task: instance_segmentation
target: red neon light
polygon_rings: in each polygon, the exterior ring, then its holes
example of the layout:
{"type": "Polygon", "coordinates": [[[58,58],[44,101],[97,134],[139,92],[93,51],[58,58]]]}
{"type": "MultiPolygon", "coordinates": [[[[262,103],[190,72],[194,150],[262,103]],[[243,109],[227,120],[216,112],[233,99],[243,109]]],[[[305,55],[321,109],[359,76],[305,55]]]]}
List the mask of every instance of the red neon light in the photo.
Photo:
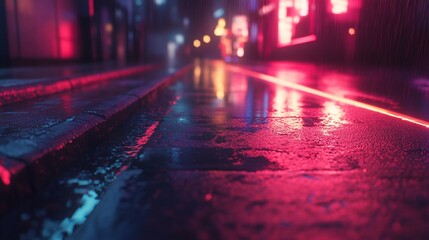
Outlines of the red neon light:
{"type": "Polygon", "coordinates": [[[293,30],[293,18],[289,16],[288,15],[287,10],[288,8],[293,6],[293,0],[280,0],[279,2],[278,23],[278,45],[283,46],[281,45],[286,45],[290,44],[292,40],[293,30]]]}
{"type": "Polygon", "coordinates": [[[280,47],[294,45],[309,42],[316,40],[315,35],[311,35],[297,39],[293,38],[296,34],[296,28],[298,24],[302,21],[302,18],[309,16],[309,0],[279,0],[278,11],[278,40],[277,45],[280,47]]]}
{"type": "Polygon", "coordinates": [[[0,164],[0,178],[5,185],[10,185],[11,181],[11,176],[8,170],[2,166],[0,164]]]}
{"type": "Polygon", "coordinates": [[[74,45],[72,41],[73,28],[72,27],[72,23],[63,21],[64,22],[60,22],[59,29],[59,35],[60,43],[59,41],[60,47],[60,57],[64,59],[68,59],[73,57],[74,55],[74,45]]]}
{"type": "Polygon", "coordinates": [[[127,151],[127,154],[131,157],[136,157],[137,155],[140,151],[146,144],[150,139],[150,138],[154,133],[159,124],[159,121],[153,123],[146,131],[137,141],[135,144],[136,145],[129,146],[130,151],[127,151]]]}
{"type": "Polygon", "coordinates": [[[91,17],[94,16],[94,0],[88,0],[89,12],[89,14],[91,17]]]}
{"type": "Polygon", "coordinates": [[[291,41],[290,45],[295,45],[307,43],[312,42],[317,40],[317,39],[316,35],[310,35],[308,36],[302,37],[294,39],[291,41]]]}
{"type": "Polygon", "coordinates": [[[428,128],[429,128],[429,122],[400,113],[389,110],[379,107],[357,101],[338,96],[321,91],[298,84],[282,80],[280,78],[256,72],[240,67],[230,65],[226,65],[227,69],[230,71],[239,73],[244,74],[251,77],[259,79],[279,85],[293,89],[303,92],[321,97],[339,102],[378,113],[403,120],[409,122],[428,128]]]}
{"type": "Polygon", "coordinates": [[[349,0],[330,0],[332,8],[331,7],[331,12],[334,14],[342,14],[347,13],[348,9],[349,0]]]}

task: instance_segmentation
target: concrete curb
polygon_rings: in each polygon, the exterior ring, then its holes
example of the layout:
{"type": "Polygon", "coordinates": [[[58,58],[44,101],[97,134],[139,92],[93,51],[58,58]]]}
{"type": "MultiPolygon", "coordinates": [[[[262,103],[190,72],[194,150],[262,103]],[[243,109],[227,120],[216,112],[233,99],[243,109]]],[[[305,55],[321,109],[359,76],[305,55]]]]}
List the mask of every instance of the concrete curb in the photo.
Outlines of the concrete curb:
{"type": "Polygon", "coordinates": [[[156,89],[181,76],[188,72],[193,65],[189,64],[169,76],[162,79],[151,86],[145,86],[133,90],[127,93],[115,97],[90,111],[80,113],[50,128],[44,133],[40,135],[31,137],[33,139],[19,139],[0,148],[0,213],[6,211],[28,196],[34,193],[44,185],[50,179],[61,171],[59,171],[72,162],[69,156],[80,152],[82,153],[92,148],[96,142],[104,138],[105,134],[124,120],[140,107],[140,100],[156,89]]]}
{"type": "Polygon", "coordinates": [[[156,65],[145,65],[143,66],[138,66],[119,69],[97,73],[81,74],[64,78],[54,79],[38,83],[34,83],[26,85],[4,88],[0,90],[0,106],[4,105],[28,100],[61,92],[66,91],[105,80],[116,78],[139,73],[150,70],[155,69],[156,65]]]}

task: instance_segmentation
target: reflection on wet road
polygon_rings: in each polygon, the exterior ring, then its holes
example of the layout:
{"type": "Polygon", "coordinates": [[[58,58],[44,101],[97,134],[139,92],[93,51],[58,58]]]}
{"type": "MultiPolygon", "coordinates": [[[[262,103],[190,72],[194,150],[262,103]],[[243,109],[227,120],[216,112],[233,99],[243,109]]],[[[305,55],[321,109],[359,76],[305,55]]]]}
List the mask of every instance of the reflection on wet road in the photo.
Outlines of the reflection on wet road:
{"type": "Polygon", "coordinates": [[[36,215],[40,209],[33,209],[24,215],[26,224],[35,226],[32,216],[43,220],[39,227],[28,230],[25,236],[67,236],[71,233],[73,239],[165,239],[364,239],[427,238],[429,220],[429,130],[425,127],[327,98],[264,81],[227,68],[223,63],[197,61],[192,71],[184,77],[150,95],[142,104],[139,111],[110,134],[108,139],[92,152],[83,157],[83,163],[72,170],[57,185],[47,189],[61,196],[60,200],[46,197],[50,203],[40,204],[45,216],[36,215]],[[72,217],[85,206],[83,197],[98,205],[84,213],[84,222],[72,217]],[[57,213],[63,208],[67,209],[62,215],[57,213]],[[47,214],[50,210],[55,209],[55,214],[47,214]]]}
{"type": "MultiPolygon", "coordinates": [[[[303,86],[310,88],[310,93],[319,90],[316,94],[320,95],[329,94],[328,98],[337,97],[341,99],[354,100],[365,104],[369,104],[373,107],[377,107],[429,121],[429,87],[429,79],[421,73],[397,70],[379,68],[375,69],[340,68],[332,66],[316,64],[291,62],[276,62],[262,63],[254,64],[245,64],[237,71],[244,72],[248,71],[253,75],[268,75],[269,81],[276,81],[294,87],[302,88],[303,86]]],[[[266,79],[267,77],[261,76],[266,79]]]]}
{"type": "Polygon", "coordinates": [[[164,93],[176,100],[160,121],[152,136],[139,153],[139,157],[114,183],[87,223],[79,230],[75,237],[89,239],[109,237],[118,239],[135,236],[144,236],[149,239],[179,238],[188,239],[281,239],[286,236],[291,239],[373,239],[429,236],[427,229],[429,204],[428,179],[429,131],[424,127],[318,96],[251,78],[237,72],[231,72],[223,65],[197,61],[194,70],[188,77],[170,86],[164,93]],[[105,222],[107,211],[114,211],[113,218],[105,222]]]}

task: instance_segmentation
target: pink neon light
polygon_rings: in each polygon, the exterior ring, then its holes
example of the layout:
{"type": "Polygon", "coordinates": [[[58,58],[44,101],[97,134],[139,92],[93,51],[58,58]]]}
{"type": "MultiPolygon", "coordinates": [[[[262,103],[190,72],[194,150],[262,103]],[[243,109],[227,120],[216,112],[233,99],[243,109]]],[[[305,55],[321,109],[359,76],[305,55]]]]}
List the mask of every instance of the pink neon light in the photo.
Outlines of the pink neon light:
{"type": "Polygon", "coordinates": [[[290,45],[295,45],[307,43],[312,42],[317,40],[317,39],[316,35],[311,35],[303,37],[299,38],[296,38],[291,41],[290,45]]]}
{"type": "Polygon", "coordinates": [[[331,10],[333,14],[342,14],[347,13],[348,9],[349,0],[330,0],[332,6],[331,10]]]}
{"type": "Polygon", "coordinates": [[[94,0],[88,0],[89,8],[89,14],[91,17],[94,16],[94,0]]]}
{"type": "Polygon", "coordinates": [[[289,16],[288,15],[287,11],[288,7],[292,7],[294,4],[293,0],[280,0],[279,2],[278,23],[278,45],[283,46],[281,45],[286,45],[290,44],[292,40],[293,30],[293,18],[289,16]]]}
{"type": "Polygon", "coordinates": [[[353,100],[331,94],[315,89],[311,88],[298,84],[282,80],[280,78],[261,73],[255,72],[251,70],[240,67],[230,65],[226,65],[227,69],[230,71],[242,74],[276,84],[303,92],[321,97],[332,100],[364,109],[374,112],[381,113],[381,114],[396,118],[419,125],[424,127],[429,128],[429,122],[427,121],[410,116],[368,104],[353,100]]]}
{"type": "Polygon", "coordinates": [[[62,21],[59,25],[59,35],[60,43],[59,41],[60,47],[60,54],[61,58],[66,59],[72,58],[74,55],[74,45],[72,41],[72,37],[73,31],[72,25],[70,22],[62,21]]]}
{"type": "Polygon", "coordinates": [[[136,157],[137,155],[140,151],[146,144],[150,139],[150,138],[154,133],[159,124],[159,121],[153,123],[145,132],[137,141],[134,145],[130,146],[129,147],[129,151],[127,151],[127,154],[131,157],[136,157]]]}
{"type": "Polygon", "coordinates": [[[8,170],[2,166],[0,164],[0,178],[5,185],[10,185],[11,181],[11,176],[8,170]]]}
{"type": "Polygon", "coordinates": [[[278,40],[277,45],[280,47],[298,44],[304,43],[309,39],[308,41],[314,41],[316,37],[312,35],[302,39],[294,39],[296,25],[300,23],[302,18],[309,16],[309,0],[279,0],[278,11],[278,40]]]}

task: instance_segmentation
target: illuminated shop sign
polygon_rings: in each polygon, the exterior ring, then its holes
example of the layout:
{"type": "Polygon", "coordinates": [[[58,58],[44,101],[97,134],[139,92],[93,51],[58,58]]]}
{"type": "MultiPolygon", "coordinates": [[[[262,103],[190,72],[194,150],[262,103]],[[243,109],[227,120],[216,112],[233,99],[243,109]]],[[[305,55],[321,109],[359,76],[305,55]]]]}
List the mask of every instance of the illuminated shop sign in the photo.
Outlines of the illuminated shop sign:
{"type": "Polygon", "coordinates": [[[279,0],[278,9],[278,47],[281,47],[300,44],[317,40],[316,39],[316,35],[314,34],[313,9],[309,9],[313,1],[314,0],[279,0]]]}
{"type": "Polygon", "coordinates": [[[347,13],[348,10],[349,0],[330,0],[331,9],[330,9],[333,14],[343,14],[347,13]]]}

